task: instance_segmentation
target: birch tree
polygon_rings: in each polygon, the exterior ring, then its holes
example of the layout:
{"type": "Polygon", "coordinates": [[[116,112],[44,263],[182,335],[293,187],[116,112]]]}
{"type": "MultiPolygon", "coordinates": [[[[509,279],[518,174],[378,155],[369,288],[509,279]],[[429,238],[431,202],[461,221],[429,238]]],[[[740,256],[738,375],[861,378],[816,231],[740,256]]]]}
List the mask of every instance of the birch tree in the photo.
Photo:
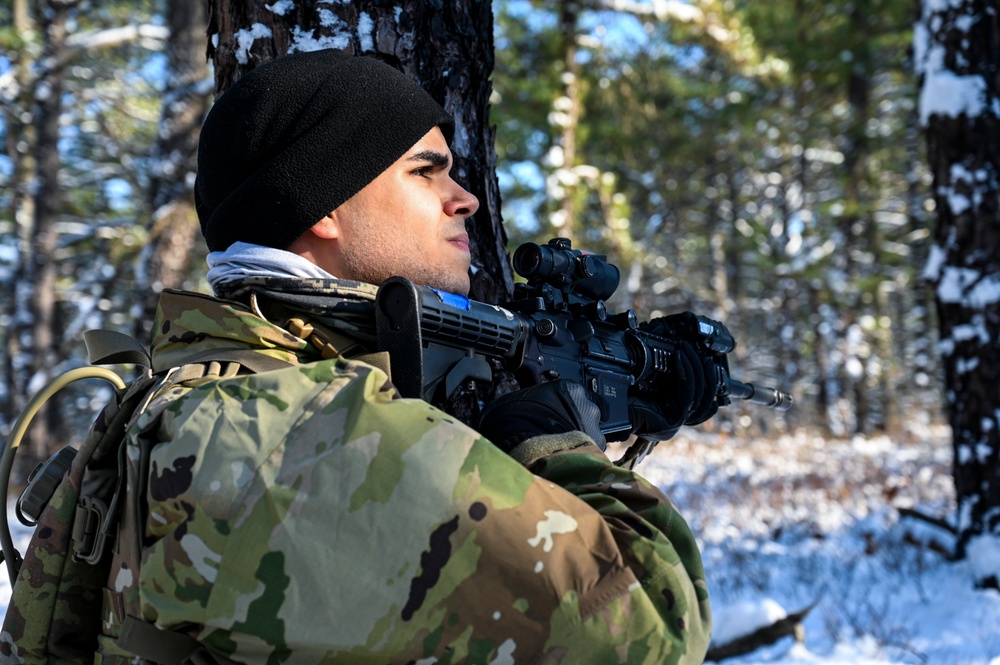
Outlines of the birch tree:
{"type": "Polygon", "coordinates": [[[945,374],[947,411],[952,430],[959,536],[956,555],[970,560],[978,586],[1000,588],[1000,336],[1000,88],[1000,26],[996,4],[985,0],[922,0],[922,16],[914,37],[920,88],[920,116],[926,135],[929,165],[933,173],[937,220],[935,240],[924,274],[934,285],[940,330],[939,349],[945,374]]]}

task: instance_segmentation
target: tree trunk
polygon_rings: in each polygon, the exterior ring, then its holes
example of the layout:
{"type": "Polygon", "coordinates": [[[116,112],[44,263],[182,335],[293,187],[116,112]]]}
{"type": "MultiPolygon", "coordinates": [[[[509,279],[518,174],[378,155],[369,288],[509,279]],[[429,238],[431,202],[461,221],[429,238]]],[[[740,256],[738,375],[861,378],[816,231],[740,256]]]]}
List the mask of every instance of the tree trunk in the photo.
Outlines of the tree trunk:
{"type": "Polygon", "coordinates": [[[897,433],[901,423],[899,409],[899,396],[897,388],[898,373],[898,353],[900,346],[896,339],[895,328],[885,323],[892,320],[892,300],[900,298],[894,284],[890,282],[878,290],[876,304],[877,310],[875,340],[877,355],[881,363],[879,381],[881,411],[878,425],[881,432],[897,433]]]}
{"type": "Polygon", "coordinates": [[[829,364],[830,352],[826,327],[827,322],[821,306],[823,302],[823,294],[816,284],[808,283],[807,287],[811,314],[811,321],[814,340],[812,346],[817,378],[817,396],[815,401],[816,411],[814,421],[826,436],[833,436],[833,427],[831,417],[831,412],[833,408],[833,398],[831,394],[831,384],[833,380],[829,364]]]}
{"type": "Polygon", "coordinates": [[[168,56],[168,78],[154,156],[156,161],[148,197],[151,225],[150,240],[141,259],[140,291],[143,295],[142,311],[135,321],[135,335],[147,342],[159,295],[164,288],[178,288],[182,286],[189,272],[193,250],[199,239],[199,226],[193,200],[193,180],[197,165],[197,148],[201,125],[208,106],[208,93],[203,84],[208,77],[204,40],[204,30],[207,20],[204,0],[169,0],[166,14],[170,31],[166,52],[168,56]]]}
{"type": "Polygon", "coordinates": [[[935,286],[947,404],[954,445],[954,471],[958,512],[958,557],[974,554],[976,584],[1000,588],[1000,442],[1000,292],[1000,119],[996,110],[1000,99],[1000,17],[985,0],[967,0],[942,5],[924,0],[922,17],[928,42],[918,65],[921,78],[921,113],[924,120],[938,217],[934,247],[926,273],[935,286]],[[964,109],[941,104],[963,99],[964,109]],[[935,85],[946,82],[951,92],[944,94],[935,85]],[[963,85],[965,94],[954,92],[955,85],[963,85]]]}
{"type": "MultiPolygon", "coordinates": [[[[872,205],[866,184],[870,168],[871,146],[867,128],[871,114],[871,75],[873,64],[867,36],[871,9],[866,5],[854,4],[849,11],[849,22],[853,32],[859,39],[852,52],[852,66],[847,81],[847,99],[850,109],[849,121],[846,131],[846,142],[844,168],[846,177],[845,200],[848,211],[843,223],[843,233],[847,241],[846,252],[848,282],[853,285],[855,301],[849,305],[853,312],[865,312],[866,287],[861,285],[870,280],[863,279],[871,268],[851,258],[854,251],[878,251],[877,228],[871,214],[872,205]]],[[[871,340],[860,319],[856,319],[858,340],[848,346],[857,366],[857,372],[851,374],[855,418],[854,434],[865,435],[870,433],[874,397],[870,391],[871,383],[868,351],[860,351],[871,346],[871,340]]]]}
{"type": "Polygon", "coordinates": [[[562,153],[561,164],[555,164],[555,173],[550,176],[558,182],[556,189],[563,192],[559,202],[560,207],[553,219],[554,232],[573,241],[578,223],[579,201],[581,193],[572,173],[578,162],[577,149],[577,135],[581,112],[581,97],[577,49],[579,14],[581,9],[578,0],[561,0],[559,4],[559,29],[562,41],[561,49],[564,68],[562,76],[563,87],[561,96],[554,105],[551,117],[559,127],[559,147],[562,153]]]}
{"type": "MultiPolygon", "coordinates": [[[[59,63],[63,62],[67,35],[67,19],[74,2],[50,2],[42,13],[43,50],[41,60],[43,69],[32,90],[35,102],[34,119],[34,145],[27,148],[34,151],[34,185],[30,194],[31,221],[22,228],[22,250],[14,307],[16,317],[9,333],[17,368],[13,377],[15,410],[19,411],[28,397],[53,377],[60,362],[55,289],[56,267],[53,258],[59,236],[55,228],[62,198],[58,178],[61,166],[58,143],[60,131],[59,119],[62,110],[63,70],[59,63]]],[[[64,421],[59,416],[59,395],[51,398],[38,414],[26,434],[15,475],[21,478],[47,456],[48,450],[64,433],[64,421]]]]}
{"type": "MultiPolygon", "coordinates": [[[[31,339],[22,335],[19,323],[30,319],[26,259],[31,253],[31,230],[34,224],[34,199],[31,194],[31,186],[36,168],[35,151],[35,127],[30,121],[30,112],[33,102],[33,61],[30,49],[20,49],[20,58],[15,64],[16,87],[20,92],[16,103],[3,108],[3,118],[7,128],[6,152],[13,166],[9,218],[14,220],[19,258],[12,281],[14,288],[8,303],[8,320],[13,323],[6,331],[3,352],[5,391],[9,398],[1,401],[4,411],[4,422],[12,423],[26,400],[24,396],[29,376],[23,362],[22,349],[31,339]]],[[[15,0],[12,13],[14,30],[27,41],[36,28],[28,13],[27,0],[15,0]]]]}
{"type": "Polygon", "coordinates": [[[405,3],[401,8],[373,0],[345,3],[297,2],[279,15],[278,6],[244,0],[211,0],[209,11],[209,53],[215,63],[216,95],[228,89],[240,76],[260,64],[282,54],[331,47],[357,53],[374,51],[397,60],[403,71],[422,85],[455,118],[456,130],[451,147],[455,162],[453,177],[480,200],[480,210],[468,224],[471,242],[473,269],[471,297],[488,303],[509,300],[513,285],[513,275],[506,252],[506,234],[501,222],[499,190],[495,174],[496,154],[494,148],[495,131],[488,123],[493,63],[493,16],[490,0],[465,0],[448,3],[405,3]]]}

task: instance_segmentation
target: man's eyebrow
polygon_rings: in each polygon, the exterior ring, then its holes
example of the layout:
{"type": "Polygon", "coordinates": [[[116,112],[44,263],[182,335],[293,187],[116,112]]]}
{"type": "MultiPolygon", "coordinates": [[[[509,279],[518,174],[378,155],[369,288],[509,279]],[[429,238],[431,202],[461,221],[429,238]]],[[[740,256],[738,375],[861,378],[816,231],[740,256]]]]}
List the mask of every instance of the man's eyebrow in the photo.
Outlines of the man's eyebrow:
{"type": "Polygon", "coordinates": [[[445,168],[449,166],[451,162],[450,158],[447,154],[431,150],[425,150],[410,156],[407,161],[412,162],[425,162],[439,168],[445,168]]]}

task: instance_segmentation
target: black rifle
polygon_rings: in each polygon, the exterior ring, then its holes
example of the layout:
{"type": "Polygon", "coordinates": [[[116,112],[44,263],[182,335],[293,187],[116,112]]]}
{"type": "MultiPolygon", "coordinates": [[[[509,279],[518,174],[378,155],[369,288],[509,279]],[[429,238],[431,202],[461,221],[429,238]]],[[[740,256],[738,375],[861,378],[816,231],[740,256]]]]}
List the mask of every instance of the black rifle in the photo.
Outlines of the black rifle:
{"type": "Polygon", "coordinates": [[[625,440],[631,431],[628,409],[628,394],[641,393],[655,401],[662,394],[664,382],[672,381],[673,358],[681,341],[686,341],[715,361],[716,400],[723,407],[734,397],[781,410],[791,408],[791,394],[738,381],[729,375],[727,354],[735,348],[736,341],[722,323],[689,312],[658,321],[671,323],[655,335],[642,329],[633,310],[611,315],[603,302],[619,287],[619,270],[602,256],[574,250],[567,238],[554,238],[546,245],[522,244],[513,255],[513,267],[528,283],[515,285],[514,300],[501,307],[455,297],[415,285],[403,277],[393,277],[380,284],[375,309],[378,348],[391,354],[393,382],[405,397],[418,397],[439,405],[459,391],[474,389],[476,381],[492,381],[493,373],[487,358],[495,359],[525,387],[558,378],[575,380],[603,398],[601,429],[610,441],[625,440]]]}

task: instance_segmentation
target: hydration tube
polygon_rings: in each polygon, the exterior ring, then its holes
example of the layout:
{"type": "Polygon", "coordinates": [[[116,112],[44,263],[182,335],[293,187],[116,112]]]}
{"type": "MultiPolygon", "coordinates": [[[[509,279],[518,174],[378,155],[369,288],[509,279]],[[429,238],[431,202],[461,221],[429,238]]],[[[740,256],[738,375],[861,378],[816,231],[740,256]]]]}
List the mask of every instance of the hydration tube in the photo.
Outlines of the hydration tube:
{"type": "MultiPolygon", "coordinates": [[[[121,391],[126,385],[119,375],[112,371],[102,367],[88,366],[69,370],[56,377],[34,395],[15,422],[0,458],[0,496],[6,502],[15,453],[33,417],[48,399],[60,389],[76,381],[89,378],[101,378],[111,383],[121,391]]],[[[9,525],[6,504],[0,511],[0,545],[10,581],[14,585],[22,559],[14,545],[9,525]]]]}

